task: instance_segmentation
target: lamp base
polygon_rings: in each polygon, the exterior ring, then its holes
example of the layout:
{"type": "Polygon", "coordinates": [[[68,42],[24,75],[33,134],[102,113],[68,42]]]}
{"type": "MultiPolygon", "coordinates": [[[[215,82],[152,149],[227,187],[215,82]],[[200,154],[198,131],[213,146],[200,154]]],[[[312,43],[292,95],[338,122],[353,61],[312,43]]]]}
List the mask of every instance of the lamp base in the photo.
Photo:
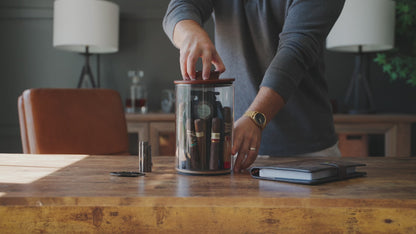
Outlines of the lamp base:
{"type": "Polygon", "coordinates": [[[89,58],[92,55],[89,53],[89,49],[87,45],[86,49],[86,51],[83,55],[85,56],[85,63],[82,69],[80,77],[78,83],[77,88],[81,88],[83,84],[86,77],[87,75],[93,89],[97,87],[95,83],[93,75],[90,67],[89,58]]]}
{"type": "Polygon", "coordinates": [[[366,74],[367,74],[367,70],[365,65],[364,56],[360,48],[358,55],[356,57],[354,70],[348,90],[345,98],[345,102],[349,108],[349,114],[366,114],[375,113],[374,106],[373,98],[368,82],[366,74]]]}

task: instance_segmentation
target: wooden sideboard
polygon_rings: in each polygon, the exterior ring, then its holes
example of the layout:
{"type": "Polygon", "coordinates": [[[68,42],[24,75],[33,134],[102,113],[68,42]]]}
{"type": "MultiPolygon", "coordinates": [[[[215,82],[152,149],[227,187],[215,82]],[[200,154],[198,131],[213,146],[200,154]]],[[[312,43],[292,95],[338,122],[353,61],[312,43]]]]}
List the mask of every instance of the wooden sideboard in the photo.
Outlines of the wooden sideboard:
{"type": "MultiPolygon", "coordinates": [[[[411,156],[411,145],[412,141],[411,128],[413,123],[416,123],[416,115],[398,114],[384,114],[362,115],[335,114],[334,119],[335,129],[338,134],[360,134],[364,135],[373,134],[380,134],[384,135],[385,146],[384,149],[385,155],[391,157],[407,157],[411,156]]],[[[167,155],[174,155],[175,139],[175,114],[155,113],[147,114],[126,114],[127,125],[129,133],[138,133],[138,140],[148,141],[152,146],[152,155],[161,155],[160,153],[167,155]]]]}
{"type": "Polygon", "coordinates": [[[338,134],[380,134],[384,135],[384,146],[385,156],[390,157],[411,157],[411,146],[412,140],[411,131],[412,123],[416,123],[416,115],[396,114],[351,115],[347,114],[335,114],[334,119],[335,129],[338,134]]]}
{"type": "Polygon", "coordinates": [[[175,155],[174,151],[176,146],[175,141],[175,114],[157,113],[140,114],[136,114],[126,113],[127,128],[129,133],[137,134],[138,138],[137,141],[145,141],[149,142],[152,147],[152,155],[175,155]]]}

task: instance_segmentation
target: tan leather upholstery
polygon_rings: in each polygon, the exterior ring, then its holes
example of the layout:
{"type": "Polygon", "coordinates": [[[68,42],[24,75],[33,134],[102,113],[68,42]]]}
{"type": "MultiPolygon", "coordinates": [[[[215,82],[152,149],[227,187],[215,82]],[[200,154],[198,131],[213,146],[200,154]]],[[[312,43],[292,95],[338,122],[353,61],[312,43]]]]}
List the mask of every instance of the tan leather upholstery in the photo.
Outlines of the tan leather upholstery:
{"type": "Polygon", "coordinates": [[[119,93],[113,90],[105,89],[30,89],[24,91],[22,95],[18,99],[19,120],[21,132],[22,144],[24,153],[39,154],[52,154],[56,153],[69,154],[128,154],[128,139],[126,123],[123,106],[119,93]]]}

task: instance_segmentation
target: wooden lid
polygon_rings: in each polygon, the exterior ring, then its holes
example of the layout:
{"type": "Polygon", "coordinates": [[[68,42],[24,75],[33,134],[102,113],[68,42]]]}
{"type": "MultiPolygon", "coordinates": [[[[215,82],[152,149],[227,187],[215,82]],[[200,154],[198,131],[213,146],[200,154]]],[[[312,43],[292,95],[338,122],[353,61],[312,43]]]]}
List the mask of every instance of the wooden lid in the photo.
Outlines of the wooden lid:
{"type": "Polygon", "coordinates": [[[197,71],[196,74],[196,79],[194,80],[176,80],[175,79],[174,84],[232,84],[235,79],[233,78],[229,78],[219,79],[219,77],[220,73],[217,71],[211,71],[209,80],[203,80],[202,77],[202,73],[201,71],[197,71]]]}

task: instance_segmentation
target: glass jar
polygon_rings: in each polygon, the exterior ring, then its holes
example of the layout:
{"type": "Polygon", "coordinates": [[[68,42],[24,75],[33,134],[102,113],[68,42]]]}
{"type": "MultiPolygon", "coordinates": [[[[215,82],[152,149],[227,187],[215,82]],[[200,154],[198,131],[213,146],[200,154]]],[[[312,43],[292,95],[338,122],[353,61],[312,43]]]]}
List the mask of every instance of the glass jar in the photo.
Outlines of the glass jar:
{"type": "Polygon", "coordinates": [[[147,113],[148,109],[147,104],[147,88],[144,83],[143,79],[144,75],[144,72],[140,70],[136,71],[137,70],[131,70],[133,71],[128,71],[128,77],[131,78],[130,92],[130,96],[131,97],[126,100],[126,112],[129,113],[139,113],[143,114],[147,113]]]}
{"type": "Polygon", "coordinates": [[[227,174],[231,172],[232,165],[231,145],[232,147],[232,129],[234,118],[234,89],[232,84],[235,79],[217,79],[206,80],[180,80],[174,81],[176,93],[176,168],[178,172],[183,174],[210,175],[227,174]]]}

